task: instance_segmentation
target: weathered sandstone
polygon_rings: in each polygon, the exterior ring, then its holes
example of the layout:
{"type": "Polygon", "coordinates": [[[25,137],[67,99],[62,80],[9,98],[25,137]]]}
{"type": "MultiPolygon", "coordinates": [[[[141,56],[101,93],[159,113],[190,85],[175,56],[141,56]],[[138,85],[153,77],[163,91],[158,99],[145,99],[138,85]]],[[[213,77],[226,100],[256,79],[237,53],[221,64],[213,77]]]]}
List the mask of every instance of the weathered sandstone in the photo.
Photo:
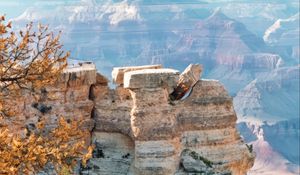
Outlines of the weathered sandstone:
{"type": "MultiPolygon", "coordinates": [[[[63,117],[68,120],[68,119],[75,120],[82,119],[84,124],[83,129],[91,131],[94,126],[94,121],[91,117],[91,112],[95,104],[89,98],[90,90],[90,86],[96,83],[96,69],[94,64],[90,63],[79,63],[81,64],[72,67],[68,67],[59,78],[58,82],[54,86],[44,87],[39,91],[35,93],[22,92],[22,96],[9,98],[5,100],[5,105],[10,104],[10,110],[14,111],[14,117],[7,118],[0,124],[6,125],[14,132],[22,134],[25,128],[32,130],[35,130],[37,121],[45,120],[46,124],[46,129],[56,128],[59,117],[63,117]]],[[[87,140],[90,140],[90,136],[87,136],[87,140]]]]}
{"type": "Polygon", "coordinates": [[[113,68],[112,75],[112,76],[114,83],[119,84],[117,85],[122,85],[124,81],[123,82],[124,76],[124,75],[126,72],[138,70],[149,69],[158,69],[162,68],[162,65],[147,65],[145,66],[139,66],[123,67],[117,67],[113,68]]]}
{"type": "Polygon", "coordinates": [[[80,65],[69,68],[65,71],[54,86],[43,88],[39,95],[25,94],[17,100],[6,101],[13,107],[17,115],[15,119],[7,119],[5,124],[13,128],[17,131],[22,131],[24,126],[34,130],[36,122],[42,118],[46,120],[46,127],[50,129],[56,126],[58,117],[64,117],[68,119],[74,119],[83,118],[84,122],[83,129],[91,131],[91,135],[87,136],[87,141],[91,141],[95,146],[93,157],[86,168],[81,168],[81,174],[102,175],[119,175],[123,174],[134,175],[160,175],[217,174],[224,174],[243,175],[253,166],[254,155],[243,142],[235,127],[236,117],[231,98],[223,86],[218,81],[200,79],[202,69],[201,65],[190,65],[180,76],[177,70],[163,68],[159,65],[116,68],[113,73],[113,79],[117,84],[116,89],[110,89],[108,85],[108,79],[96,72],[95,66],[90,63],[81,63],[80,65]]]}
{"type": "MultiPolygon", "coordinates": [[[[232,99],[228,94],[225,89],[218,81],[212,80],[199,80],[202,70],[200,66],[191,65],[179,76],[178,71],[167,69],[157,69],[153,70],[141,67],[137,67],[138,70],[127,71],[124,75],[123,80],[115,90],[110,90],[106,87],[97,86],[93,87],[106,89],[98,94],[94,92],[95,100],[95,109],[94,118],[96,122],[95,133],[106,133],[110,132],[112,139],[117,132],[129,137],[133,145],[132,150],[134,153],[129,165],[127,160],[122,166],[126,164],[127,170],[124,174],[175,174],[180,175],[193,173],[216,174],[245,174],[249,168],[253,165],[254,156],[243,142],[240,137],[235,127],[236,115],[232,105],[232,99]],[[179,101],[175,101],[170,98],[170,93],[174,94],[179,88],[183,84],[190,89],[190,94],[185,94],[187,97],[179,101]],[[107,93],[103,97],[103,92],[107,93]]],[[[109,168],[105,168],[107,174],[113,174],[114,170],[118,168],[112,160],[106,160],[111,162],[109,168]]],[[[106,150],[102,149],[104,155],[106,150]]],[[[101,136],[96,138],[101,140],[101,136]]],[[[95,171],[91,168],[90,172],[95,171]]]]}
{"type": "Polygon", "coordinates": [[[189,90],[197,83],[202,72],[202,66],[198,64],[190,64],[183,72],[180,76],[178,83],[176,88],[170,95],[171,100],[178,100],[182,98],[187,92],[189,90]]]}

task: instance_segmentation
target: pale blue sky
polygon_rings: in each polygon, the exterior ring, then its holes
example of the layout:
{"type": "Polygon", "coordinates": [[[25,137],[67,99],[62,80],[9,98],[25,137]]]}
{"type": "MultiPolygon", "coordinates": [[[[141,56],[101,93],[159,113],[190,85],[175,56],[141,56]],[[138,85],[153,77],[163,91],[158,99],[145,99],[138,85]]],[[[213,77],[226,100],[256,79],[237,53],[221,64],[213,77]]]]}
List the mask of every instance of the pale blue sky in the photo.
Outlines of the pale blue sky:
{"type": "Polygon", "coordinates": [[[49,8],[53,7],[53,8],[59,5],[69,5],[80,2],[80,0],[0,0],[0,14],[4,14],[8,17],[6,18],[13,18],[18,16],[22,14],[28,7],[45,8],[49,8]]]}
{"type": "MultiPolygon", "coordinates": [[[[29,7],[38,8],[38,9],[42,9],[44,8],[49,10],[49,9],[53,8],[60,6],[65,6],[77,4],[81,2],[82,1],[94,1],[101,4],[102,3],[109,1],[115,2],[119,2],[123,0],[0,0],[0,14],[6,14],[7,18],[14,18],[20,15],[29,7]]],[[[183,5],[185,4],[189,4],[192,6],[196,4],[207,3],[224,3],[228,2],[239,3],[270,3],[270,4],[278,2],[282,4],[286,4],[295,3],[299,5],[299,1],[297,0],[126,0],[130,2],[134,1],[140,4],[138,5],[144,5],[149,6],[147,5],[168,4],[179,4],[183,5]]]]}

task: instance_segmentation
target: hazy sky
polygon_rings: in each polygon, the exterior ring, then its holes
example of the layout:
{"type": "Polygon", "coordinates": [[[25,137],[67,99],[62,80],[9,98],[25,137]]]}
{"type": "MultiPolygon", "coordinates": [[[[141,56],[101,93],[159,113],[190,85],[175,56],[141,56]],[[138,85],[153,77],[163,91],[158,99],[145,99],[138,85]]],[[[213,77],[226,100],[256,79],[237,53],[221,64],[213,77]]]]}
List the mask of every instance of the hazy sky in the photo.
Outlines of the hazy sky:
{"type": "Polygon", "coordinates": [[[53,7],[54,8],[59,5],[69,5],[78,3],[81,0],[0,0],[0,14],[4,14],[8,17],[6,18],[12,18],[16,17],[20,15],[24,12],[26,8],[30,7],[43,8],[49,8],[53,7]]]}
{"type": "MultiPolygon", "coordinates": [[[[78,4],[82,2],[87,3],[90,1],[96,2],[100,4],[103,4],[107,2],[119,2],[123,0],[0,0],[0,15],[5,14],[9,18],[14,18],[20,15],[29,7],[41,9],[45,8],[45,9],[49,10],[54,9],[59,6],[65,6],[78,4]]],[[[164,5],[169,5],[174,4],[182,6],[188,5],[192,7],[196,5],[209,3],[210,4],[214,3],[215,4],[222,3],[223,5],[230,2],[234,4],[238,4],[247,2],[248,3],[258,4],[262,3],[263,4],[267,3],[268,4],[272,4],[278,2],[282,4],[289,3],[295,3],[299,5],[299,0],[126,0],[129,2],[134,2],[138,3],[143,6],[164,5]]]]}

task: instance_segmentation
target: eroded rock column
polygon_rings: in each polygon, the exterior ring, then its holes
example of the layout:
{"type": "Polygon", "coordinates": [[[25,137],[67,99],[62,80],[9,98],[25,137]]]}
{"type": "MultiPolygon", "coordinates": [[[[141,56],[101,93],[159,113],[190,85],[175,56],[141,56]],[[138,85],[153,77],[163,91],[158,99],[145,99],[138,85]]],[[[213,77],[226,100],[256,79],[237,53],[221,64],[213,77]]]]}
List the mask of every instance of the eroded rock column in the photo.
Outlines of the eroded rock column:
{"type": "Polygon", "coordinates": [[[125,73],[124,78],[124,87],[130,89],[133,101],[133,107],[131,113],[131,127],[135,142],[135,151],[134,174],[174,174],[174,172],[179,163],[178,157],[179,143],[176,137],[176,116],[174,112],[173,106],[169,104],[169,93],[173,90],[177,83],[179,76],[179,72],[171,69],[145,69],[125,73]]]}
{"type": "Polygon", "coordinates": [[[254,155],[252,152],[242,140],[235,127],[237,118],[232,103],[232,99],[228,94],[224,87],[217,81],[211,80],[200,80],[194,85],[193,90],[188,98],[180,102],[177,107],[181,109],[177,114],[177,121],[179,133],[181,133],[181,138],[182,150],[181,159],[182,169],[178,170],[178,174],[183,175],[191,173],[202,173],[218,175],[220,174],[243,175],[253,166],[254,155]]]}

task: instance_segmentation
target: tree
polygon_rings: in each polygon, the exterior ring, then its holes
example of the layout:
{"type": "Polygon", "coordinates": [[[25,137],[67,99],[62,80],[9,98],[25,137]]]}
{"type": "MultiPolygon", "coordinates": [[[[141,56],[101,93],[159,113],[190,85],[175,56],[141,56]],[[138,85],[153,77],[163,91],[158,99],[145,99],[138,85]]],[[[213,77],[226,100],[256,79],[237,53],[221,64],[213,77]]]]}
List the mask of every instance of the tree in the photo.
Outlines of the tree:
{"type": "Polygon", "coordinates": [[[57,128],[45,135],[44,121],[40,121],[37,125],[37,130],[33,132],[26,131],[26,136],[14,134],[5,125],[1,125],[6,118],[10,117],[14,117],[14,111],[9,110],[9,106],[5,105],[5,98],[21,95],[22,91],[34,92],[44,86],[48,86],[55,82],[67,65],[66,61],[69,55],[62,50],[62,46],[59,41],[60,37],[60,33],[56,35],[48,30],[48,26],[39,25],[36,33],[34,32],[32,23],[28,24],[25,29],[17,33],[13,32],[11,28],[12,26],[11,22],[5,22],[5,16],[0,16],[0,144],[0,174],[31,174],[40,171],[48,163],[52,163],[58,172],[66,168],[71,170],[77,157],[82,159],[83,165],[91,155],[92,147],[86,148],[85,144],[82,140],[86,133],[79,129],[81,124],[80,121],[73,121],[69,123],[62,118],[59,120],[57,128]],[[69,145],[71,141],[72,146],[69,145]]]}

